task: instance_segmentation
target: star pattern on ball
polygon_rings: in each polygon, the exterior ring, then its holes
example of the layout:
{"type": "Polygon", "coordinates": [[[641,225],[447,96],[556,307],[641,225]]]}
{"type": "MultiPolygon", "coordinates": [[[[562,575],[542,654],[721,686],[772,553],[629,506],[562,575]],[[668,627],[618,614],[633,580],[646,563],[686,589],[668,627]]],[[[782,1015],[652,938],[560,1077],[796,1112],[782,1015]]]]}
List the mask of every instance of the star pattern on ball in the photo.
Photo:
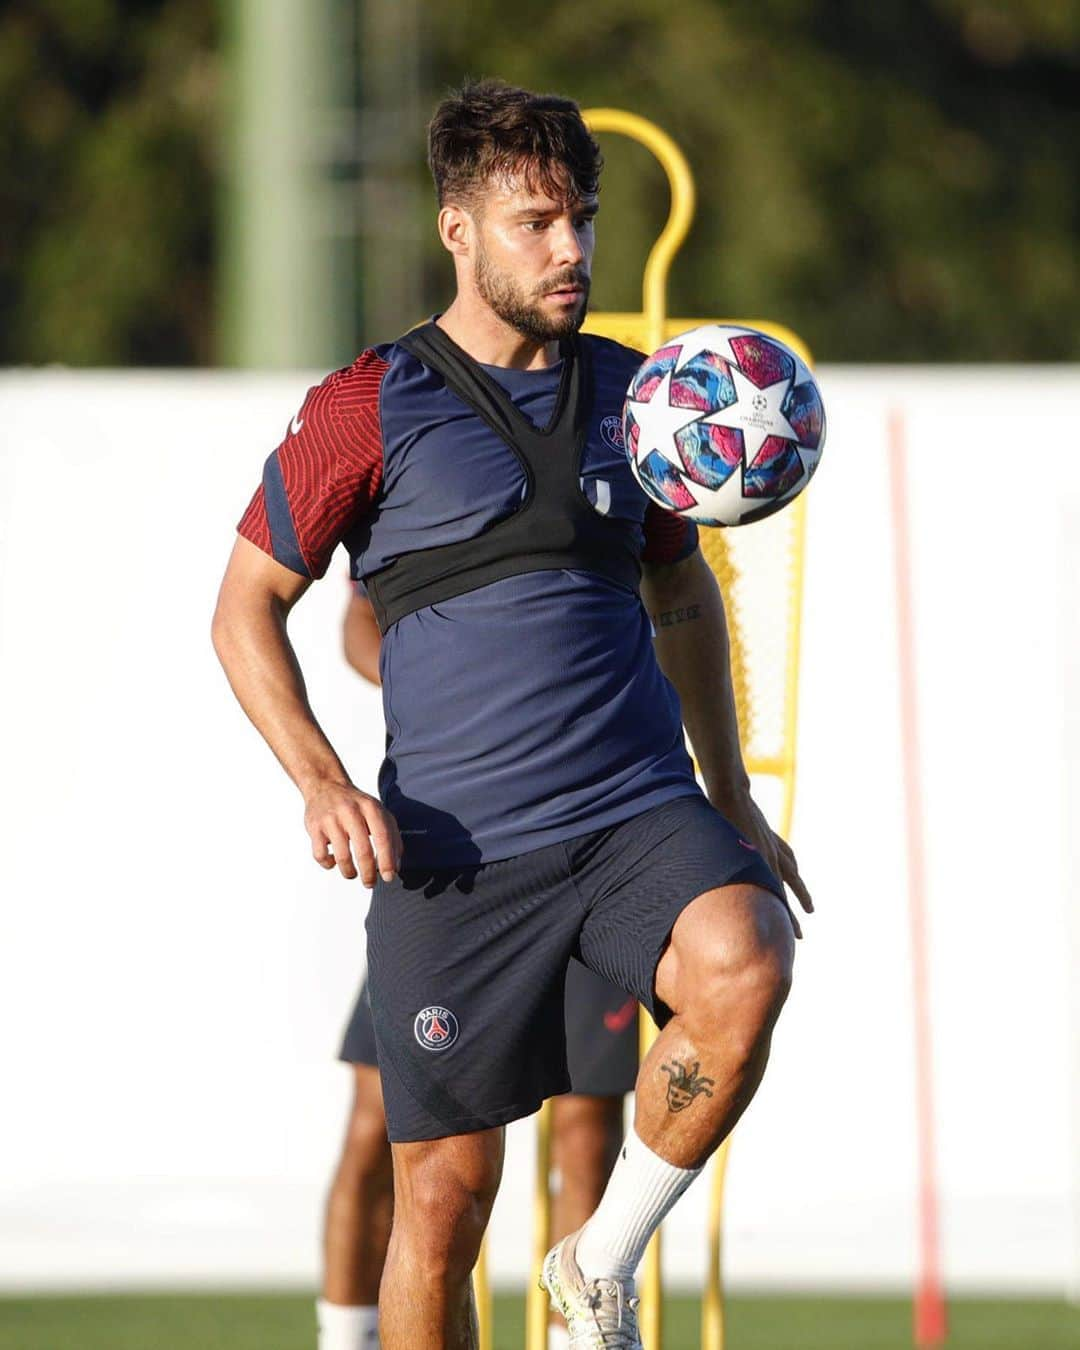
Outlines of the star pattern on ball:
{"type": "Polygon", "coordinates": [[[685,335],[680,344],[679,354],[675,364],[676,372],[695,357],[707,353],[717,353],[724,357],[731,365],[737,365],[737,358],[724,331],[717,326],[705,326],[685,335]]]}
{"type": "Polygon", "coordinates": [[[793,442],[797,446],[800,438],[781,409],[792,383],[788,377],[759,389],[733,362],[729,370],[736,388],[737,400],[730,406],[708,415],[701,420],[708,424],[733,428],[742,431],[745,449],[744,465],[752,465],[766,440],[775,437],[793,442]]]}
{"type": "Polygon", "coordinates": [[[645,493],[667,509],[706,525],[735,525],[763,519],[793,499],[809,481],[820,459],[825,415],[813,376],[796,353],[779,340],[751,328],[708,323],[672,338],[642,364],[625,399],[624,422],[631,467],[645,493]]]}
{"type": "Polygon", "coordinates": [[[648,400],[643,402],[628,397],[627,405],[638,428],[637,456],[643,460],[653,451],[657,452],[681,473],[685,473],[685,466],[677,451],[676,434],[685,427],[700,420],[702,415],[700,410],[673,406],[670,400],[670,389],[672,373],[668,370],[648,400]]]}

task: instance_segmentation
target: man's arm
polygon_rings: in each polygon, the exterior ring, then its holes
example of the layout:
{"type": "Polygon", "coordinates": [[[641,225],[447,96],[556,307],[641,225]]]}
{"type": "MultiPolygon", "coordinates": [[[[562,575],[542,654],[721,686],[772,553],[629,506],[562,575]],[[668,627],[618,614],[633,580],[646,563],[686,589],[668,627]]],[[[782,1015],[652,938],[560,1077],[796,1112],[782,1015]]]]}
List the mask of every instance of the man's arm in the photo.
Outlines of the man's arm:
{"type": "Polygon", "coordinates": [[[659,664],[679,694],[684,722],[708,796],[713,805],[755,844],[777,875],[790,887],[807,913],[814,909],[790,848],[770,828],[751,797],[749,777],[742,758],[730,666],[730,646],[723,601],[718,584],[701,552],[697,549],[685,559],[671,564],[644,564],[641,594],[656,629],[655,648],[659,664]]]}
{"type": "Polygon", "coordinates": [[[381,635],[370,600],[365,595],[352,590],[343,625],[343,649],[346,660],[357,673],[376,686],[381,684],[379,661],[381,646],[381,635]]]}
{"type": "Polygon", "coordinates": [[[328,869],[336,865],[345,877],[355,878],[358,870],[365,885],[374,885],[377,857],[380,874],[389,881],[400,864],[402,845],[395,821],[376,798],[356,788],[311,711],[299,664],[287,634],[287,616],[311,581],[286,567],[241,536],[236,542],[223,579],[212,626],[213,643],[236,697],[304,797],[306,826],[316,861],[328,869]]]}

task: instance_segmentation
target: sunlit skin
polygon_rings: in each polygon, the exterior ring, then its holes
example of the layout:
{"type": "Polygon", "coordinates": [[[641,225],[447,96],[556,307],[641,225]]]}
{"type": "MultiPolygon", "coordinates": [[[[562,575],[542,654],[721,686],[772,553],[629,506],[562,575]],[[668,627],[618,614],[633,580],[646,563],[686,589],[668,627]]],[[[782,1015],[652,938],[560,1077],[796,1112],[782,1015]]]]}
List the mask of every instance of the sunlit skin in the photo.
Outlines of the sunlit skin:
{"type": "Polygon", "coordinates": [[[447,203],[439,212],[438,227],[441,240],[454,261],[458,295],[438,321],[447,333],[481,362],[516,369],[542,369],[559,360],[559,338],[576,331],[585,318],[595,242],[596,198],[557,198],[529,186],[521,174],[513,179],[495,181],[479,202],[468,206],[447,203]],[[512,314],[516,308],[520,322],[515,324],[512,314]]]}

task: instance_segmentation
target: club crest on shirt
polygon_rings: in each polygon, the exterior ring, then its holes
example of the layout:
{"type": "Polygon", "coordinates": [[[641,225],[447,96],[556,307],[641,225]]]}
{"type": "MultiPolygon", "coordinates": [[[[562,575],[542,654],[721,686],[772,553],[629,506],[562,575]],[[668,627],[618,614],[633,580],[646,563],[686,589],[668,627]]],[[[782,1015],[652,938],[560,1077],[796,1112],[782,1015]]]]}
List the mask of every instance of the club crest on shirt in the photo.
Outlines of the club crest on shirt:
{"type": "Polygon", "coordinates": [[[420,1010],[414,1020],[414,1031],[415,1039],[422,1048],[437,1053],[449,1048],[458,1040],[459,1026],[457,1018],[449,1009],[440,1005],[432,1005],[420,1010]]]}
{"type": "Polygon", "coordinates": [[[600,424],[600,431],[602,439],[612,448],[619,451],[625,451],[625,441],[621,416],[616,415],[610,415],[603,418],[600,424]]]}

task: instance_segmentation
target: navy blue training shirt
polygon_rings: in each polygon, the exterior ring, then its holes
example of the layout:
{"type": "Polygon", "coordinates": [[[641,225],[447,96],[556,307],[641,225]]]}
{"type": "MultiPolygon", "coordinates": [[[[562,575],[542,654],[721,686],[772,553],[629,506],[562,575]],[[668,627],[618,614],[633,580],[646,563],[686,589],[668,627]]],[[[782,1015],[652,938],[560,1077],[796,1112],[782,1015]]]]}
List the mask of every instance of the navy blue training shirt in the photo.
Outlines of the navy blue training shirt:
{"type": "MultiPolygon", "coordinates": [[[[585,571],[526,572],[405,615],[384,636],[380,662],[388,740],[378,791],[404,834],[406,866],[452,866],[509,857],[617,823],[665,801],[699,792],[684,744],[677,696],[655,661],[650,623],[637,593],[585,571]]],[[[263,481],[239,526],[241,534],[302,575],[321,576],[338,541],[349,549],[354,577],[363,579],[409,551],[472,538],[517,509],[525,491],[525,474],[513,453],[435,373],[394,343],[369,351],[311,391],[264,470],[263,481]]],[[[621,441],[621,411],[626,387],[642,358],[619,344],[589,336],[596,387],[582,460],[582,489],[594,509],[638,524],[645,561],[675,562],[696,548],[695,526],[650,504],[632,477],[621,441]]],[[[553,412],[561,370],[518,371],[486,366],[522,412],[542,428],[553,412]]]]}

